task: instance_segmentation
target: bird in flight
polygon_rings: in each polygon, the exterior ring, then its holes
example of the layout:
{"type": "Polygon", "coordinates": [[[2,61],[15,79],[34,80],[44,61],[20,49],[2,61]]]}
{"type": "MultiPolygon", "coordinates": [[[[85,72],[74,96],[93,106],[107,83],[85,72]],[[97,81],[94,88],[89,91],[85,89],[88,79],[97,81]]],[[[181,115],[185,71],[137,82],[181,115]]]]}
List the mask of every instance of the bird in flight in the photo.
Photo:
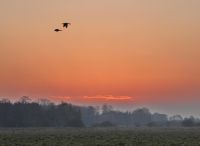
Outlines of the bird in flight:
{"type": "Polygon", "coordinates": [[[63,30],[57,29],[53,30],[56,32],[62,31],[63,30]]]}
{"type": "Polygon", "coordinates": [[[66,28],[70,25],[72,24],[70,23],[65,22],[67,23],[61,23],[64,25],[62,26],[66,28]]]}

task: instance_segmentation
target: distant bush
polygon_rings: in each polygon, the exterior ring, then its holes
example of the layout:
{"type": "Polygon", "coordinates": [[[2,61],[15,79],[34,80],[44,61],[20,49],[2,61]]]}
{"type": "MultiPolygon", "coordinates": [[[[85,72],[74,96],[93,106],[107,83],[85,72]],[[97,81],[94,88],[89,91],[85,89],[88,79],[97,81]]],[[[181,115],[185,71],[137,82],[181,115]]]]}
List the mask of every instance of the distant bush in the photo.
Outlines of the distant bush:
{"type": "Polygon", "coordinates": [[[195,119],[192,117],[188,118],[185,118],[182,122],[182,126],[187,127],[191,127],[195,126],[195,119]]]}
{"type": "Polygon", "coordinates": [[[93,127],[115,127],[116,125],[108,121],[104,121],[104,122],[94,124],[93,127]]]}

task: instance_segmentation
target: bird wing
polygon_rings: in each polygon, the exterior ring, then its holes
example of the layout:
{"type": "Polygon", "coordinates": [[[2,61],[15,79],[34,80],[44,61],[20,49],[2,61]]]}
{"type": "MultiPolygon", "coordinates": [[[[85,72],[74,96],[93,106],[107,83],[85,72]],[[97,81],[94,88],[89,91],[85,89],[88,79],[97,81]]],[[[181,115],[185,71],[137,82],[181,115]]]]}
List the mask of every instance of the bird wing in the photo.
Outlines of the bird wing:
{"type": "Polygon", "coordinates": [[[68,24],[66,23],[62,26],[67,28],[68,26],[68,24]]]}

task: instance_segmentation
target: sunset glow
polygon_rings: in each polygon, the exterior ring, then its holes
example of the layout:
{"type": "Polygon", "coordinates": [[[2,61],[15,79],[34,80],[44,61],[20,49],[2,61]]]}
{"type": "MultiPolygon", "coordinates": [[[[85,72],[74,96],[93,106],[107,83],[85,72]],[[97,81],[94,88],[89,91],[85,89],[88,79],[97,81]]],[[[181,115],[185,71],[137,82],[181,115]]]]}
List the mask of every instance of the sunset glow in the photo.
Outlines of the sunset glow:
{"type": "Polygon", "coordinates": [[[75,103],[81,103],[87,105],[91,103],[97,103],[101,104],[108,103],[120,106],[120,104],[129,106],[144,105],[154,106],[156,104],[159,110],[161,105],[169,105],[178,103],[183,105],[187,103],[191,105],[200,102],[200,9],[200,0],[187,0],[189,1],[177,0],[172,1],[164,0],[156,0],[152,1],[136,0],[103,0],[99,1],[95,0],[41,0],[0,0],[1,31],[0,36],[0,97],[19,97],[25,95],[32,97],[46,97],[53,100],[67,101],[75,103]],[[53,31],[56,27],[62,29],[62,23],[66,21],[71,22],[72,26],[64,31],[57,33],[53,31]]]}

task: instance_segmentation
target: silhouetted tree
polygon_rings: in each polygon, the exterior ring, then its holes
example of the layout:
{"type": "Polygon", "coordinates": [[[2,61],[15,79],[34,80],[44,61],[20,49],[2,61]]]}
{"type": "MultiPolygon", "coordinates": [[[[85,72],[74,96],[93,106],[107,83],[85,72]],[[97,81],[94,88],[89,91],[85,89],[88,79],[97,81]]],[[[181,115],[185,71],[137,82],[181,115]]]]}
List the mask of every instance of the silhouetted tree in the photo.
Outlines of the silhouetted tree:
{"type": "Polygon", "coordinates": [[[142,126],[146,125],[152,121],[151,118],[151,114],[149,110],[150,109],[144,108],[139,109],[135,110],[132,114],[133,118],[133,121],[136,126],[142,126]]]}
{"type": "Polygon", "coordinates": [[[155,113],[152,115],[151,122],[152,125],[151,126],[153,125],[158,126],[165,126],[167,124],[168,120],[168,116],[166,114],[155,113]]]}
{"type": "Polygon", "coordinates": [[[102,112],[103,114],[111,112],[113,109],[114,108],[110,105],[104,104],[102,107],[102,112]]]}
{"type": "Polygon", "coordinates": [[[192,116],[188,117],[190,118],[184,118],[183,122],[182,120],[182,125],[186,127],[190,127],[195,126],[195,118],[192,116]]]}
{"type": "Polygon", "coordinates": [[[58,127],[79,127],[83,126],[81,115],[80,108],[67,103],[62,103],[58,105],[54,105],[53,103],[48,103],[47,105],[45,100],[45,104],[41,104],[33,102],[30,102],[30,100],[27,96],[23,96],[18,102],[12,103],[8,100],[4,99],[0,101],[0,127],[41,127],[45,126],[58,127]]]}
{"type": "Polygon", "coordinates": [[[180,115],[174,115],[170,117],[169,120],[172,121],[177,121],[178,122],[183,121],[183,117],[180,115]]]}

